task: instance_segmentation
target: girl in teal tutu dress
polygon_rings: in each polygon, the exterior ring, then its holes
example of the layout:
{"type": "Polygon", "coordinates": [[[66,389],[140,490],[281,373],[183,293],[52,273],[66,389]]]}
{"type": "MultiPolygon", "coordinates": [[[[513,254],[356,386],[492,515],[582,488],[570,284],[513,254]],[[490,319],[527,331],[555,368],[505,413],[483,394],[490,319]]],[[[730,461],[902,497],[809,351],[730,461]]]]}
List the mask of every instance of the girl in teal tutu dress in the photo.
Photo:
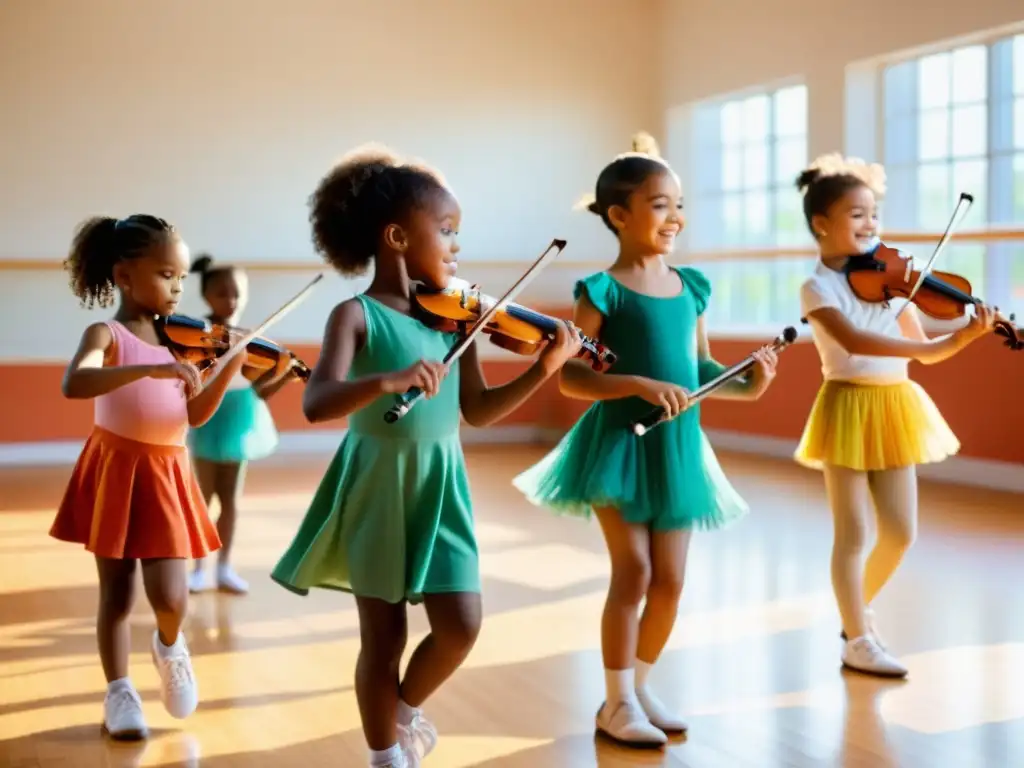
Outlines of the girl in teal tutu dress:
{"type": "Polygon", "coordinates": [[[431,329],[412,316],[412,280],[434,289],[444,288],[456,271],[460,206],[435,172],[399,160],[385,150],[370,148],[355,152],[328,173],[310,199],[314,244],[325,260],[345,276],[373,269],[373,279],[366,292],[340,303],[328,318],[320,357],[305,388],[304,411],[311,423],[348,417],[348,431],[317,490],[299,530],[272,573],[274,581],[303,596],[314,586],[354,592],[359,615],[361,646],[355,674],[356,692],[372,766],[413,767],[435,745],[437,733],[418,708],[464,661],[476,639],[481,619],[480,577],[469,486],[460,438],[460,413],[474,427],[495,423],[518,407],[582,346],[578,330],[567,322],[532,366],[515,381],[490,389],[485,382],[474,343],[450,370],[440,361],[457,341],[456,335],[431,329]],[[432,631],[412,653],[401,681],[398,673],[407,637],[406,605],[423,602],[432,631]],[[416,386],[428,396],[394,424],[383,420],[398,395],[416,386]]]}
{"type": "MultiPolygon", "coordinates": [[[[240,373],[233,378],[217,411],[206,424],[189,432],[189,445],[199,484],[208,505],[216,495],[220,509],[216,525],[223,544],[219,553],[216,571],[216,588],[241,595],[248,591],[248,583],[231,567],[230,558],[236,526],[238,502],[243,490],[245,472],[248,462],[270,456],[278,444],[278,434],[265,400],[294,378],[294,374],[290,371],[275,377],[272,372],[255,382],[250,382],[240,373]]],[[[202,296],[210,308],[209,321],[236,326],[246,304],[248,294],[247,277],[243,269],[214,262],[211,256],[203,254],[192,263],[191,272],[200,274],[202,296]]],[[[189,580],[190,591],[198,592],[214,588],[204,560],[197,560],[189,580]]]]}
{"type": "MultiPolygon", "coordinates": [[[[687,408],[687,394],[725,369],[710,356],[704,314],[712,291],[708,280],[695,268],[670,266],[664,262],[684,224],[680,183],[675,173],[659,158],[652,138],[643,133],[634,140],[634,151],[617,157],[598,176],[595,198],[588,206],[619,239],[619,256],[611,267],[576,283],[574,320],[583,333],[598,338],[619,356],[610,373],[598,374],[569,360],[559,381],[564,395],[595,402],[550,455],[514,480],[531,501],[565,513],[598,518],[611,558],[611,579],[602,620],[602,652],[606,675],[606,699],[595,718],[599,733],[633,746],[660,746],[667,742],[667,733],[686,731],[685,723],[667,710],[646,685],[648,672],[659,656],[674,626],[692,530],[720,528],[744,515],[748,507],[726,480],[700,427],[699,403],[687,408]],[[629,425],[660,405],[671,419],[639,438],[629,425]],[[642,617],[637,616],[641,600],[646,600],[642,617]]],[[[775,355],[767,347],[755,353],[759,364],[746,380],[737,380],[718,389],[715,396],[742,399],[759,398],[774,375],[775,355]]]]}

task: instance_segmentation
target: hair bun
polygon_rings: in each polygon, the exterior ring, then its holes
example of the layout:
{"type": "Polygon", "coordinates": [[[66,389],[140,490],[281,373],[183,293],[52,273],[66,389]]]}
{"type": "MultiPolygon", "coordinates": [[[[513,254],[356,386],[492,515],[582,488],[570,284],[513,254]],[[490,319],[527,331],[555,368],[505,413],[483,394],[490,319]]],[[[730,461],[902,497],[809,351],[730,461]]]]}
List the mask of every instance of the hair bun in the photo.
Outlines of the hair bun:
{"type": "Polygon", "coordinates": [[[639,131],[632,136],[632,152],[647,155],[653,158],[661,158],[659,147],[655,138],[649,133],[645,131],[639,131]]]}
{"type": "Polygon", "coordinates": [[[795,183],[796,187],[801,193],[805,193],[807,189],[821,177],[821,171],[817,168],[809,168],[802,171],[798,176],[795,183]]]}
{"type": "Polygon", "coordinates": [[[190,272],[203,274],[208,271],[213,263],[213,259],[211,255],[204,253],[198,256],[193,262],[190,268],[190,272]]]}
{"type": "Polygon", "coordinates": [[[876,195],[883,196],[886,191],[886,174],[883,166],[877,163],[868,163],[858,157],[844,157],[839,151],[818,156],[797,178],[797,187],[806,194],[807,188],[825,178],[839,176],[851,177],[858,180],[872,190],[876,195]]]}

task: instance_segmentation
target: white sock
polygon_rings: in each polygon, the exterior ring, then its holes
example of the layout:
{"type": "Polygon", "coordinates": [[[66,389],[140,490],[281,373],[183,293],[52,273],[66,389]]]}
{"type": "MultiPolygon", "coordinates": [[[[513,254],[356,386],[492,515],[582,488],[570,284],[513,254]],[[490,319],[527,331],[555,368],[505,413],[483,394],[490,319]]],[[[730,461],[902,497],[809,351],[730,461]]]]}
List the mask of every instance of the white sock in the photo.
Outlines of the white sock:
{"type": "Polygon", "coordinates": [[[648,676],[653,666],[654,665],[637,659],[635,662],[635,686],[637,690],[645,688],[648,676]]]}
{"type": "Polygon", "coordinates": [[[681,729],[686,725],[677,714],[673,713],[660,701],[647,684],[648,677],[653,665],[638,659],[635,663],[636,673],[636,695],[642,707],[652,722],[660,728],[681,729]]]}
{"type": "Polygon", "coordinates": [[[119,678],[108,683],[108,692],[114,692],[121,689],[132,690],[134,687],[128,676],[119,678]]]}
{"type": "Polygon", "coordinates": [[[634,682],[635,678],[635,671],[631,668],[618,670],[605,669],[606,685],[606,699],[609,704],[619,702],[629,701],[635,698],[634,682]]]}
{"type": "Polygon", "coordinates": [[[174,642],[169,646],[165,646],[159,635],[159,632],[156,633],[157,644],[157,649],[160,656],[166,658],[172,655],[176,651],[181,650],[183,643],[183,635],[180,630],[174,642]]]}
{"type": "Polygon", "coordinates": [[[370,766],[385,766],[389,765],[404,766],[405,762],[401,747],[397,742],[387,749],[378,751],[370,750],[370,766]]]}
{"type": "Polygon", "coordinates": [[[397,721],[400,725],[407,726],[411,723],[418,710],[412,707],[400,698],[398,704],[397,717],[397,721]]]}

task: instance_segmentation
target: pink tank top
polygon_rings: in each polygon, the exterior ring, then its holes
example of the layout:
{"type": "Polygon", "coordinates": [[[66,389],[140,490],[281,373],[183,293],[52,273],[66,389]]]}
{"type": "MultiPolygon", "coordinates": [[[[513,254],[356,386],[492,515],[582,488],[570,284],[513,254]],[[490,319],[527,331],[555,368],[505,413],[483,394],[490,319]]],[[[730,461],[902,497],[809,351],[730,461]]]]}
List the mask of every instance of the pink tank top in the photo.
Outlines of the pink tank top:
{"type": "MultiPolygon", "coordinates": [[[[94,417],[96,425],[128,439],[151,444],[166,445],[184,445],[189,426],[186,400],[182,381],[175,379],[143,378],[94,399],[94,417]]],[[[114,366],[165,364],[176,362],[172,354],[166,347],[152,345],[139,338],[118,321],[107,321],[114,338],[114,366]]]]}

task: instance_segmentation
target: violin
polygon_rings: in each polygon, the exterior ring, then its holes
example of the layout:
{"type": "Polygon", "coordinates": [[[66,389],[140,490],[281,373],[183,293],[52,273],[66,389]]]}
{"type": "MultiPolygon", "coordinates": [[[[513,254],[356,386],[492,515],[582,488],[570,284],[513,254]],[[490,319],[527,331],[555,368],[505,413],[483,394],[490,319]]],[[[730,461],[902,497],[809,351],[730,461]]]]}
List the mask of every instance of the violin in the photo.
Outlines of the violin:
{"type": "MultiPolygon", "coordinates": [[[[973,295],[970,282],[962,276],[951,272],[914,270],[912,257],[880,242],[877,246],[867,253],[850,257],[845,266],[846,277],[853,292],[860,300],[871,303],[887,303],[894,298],[908,299],[925,314],[937,320],[956,320],[965,316],[967,306],[985,303],[973,295]]],[[[1005,338],[1005,346],[1018,351],[1024,348],[1024,341],[1014,323],[1014,316],[1002,317],[996,307],[997,317],[994,323],[994,332],[1005,338]]]]}
{"type": "MultiPolygon", "coordinates": [[[[180,360],[194,364],[202,371],[210,369],[223,354],[246,337],[248,330],[179,314],[157,318],[155,326],[162,343],[180,360]]],[[[247,342],[244,353],[246,358],[241,373],[250,381],[254,382],[268,374],[275,378],[290,371],[303,382],[308,381],[311,372],[309,367],[289,350],[267,339],[256,337],[247,342]]]]}
{"type": "MultiPolygon", "coordinates": [[[[497,303],[495,299],[481,292],[478,287],[458,278],[452,278],[444,290],[433,290],[419,284],[413,297],[417,318],[435,329],[450,332],[462,332],[466,326],[472,324],[497,303]]],[[[482,330],[495,345],[519,355],[531,356],[537,353],[545,341],[553,340],[561,320],[535,311],[516,303],[511,302],[498,308],[482,330]]],[[[616,353],[596,340],[583,335],[581,349],[575,356],[588,362],[595,371],[604,372],[617,361],[616,353]]]]}

